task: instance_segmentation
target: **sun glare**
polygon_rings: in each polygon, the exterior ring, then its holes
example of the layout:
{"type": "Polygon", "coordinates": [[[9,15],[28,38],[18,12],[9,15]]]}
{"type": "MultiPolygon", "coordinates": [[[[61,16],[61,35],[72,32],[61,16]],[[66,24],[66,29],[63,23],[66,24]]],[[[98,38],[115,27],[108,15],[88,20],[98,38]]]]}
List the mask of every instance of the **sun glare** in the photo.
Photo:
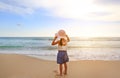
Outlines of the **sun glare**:
{"type": "Polygon", "coordinates": [[[84,37],[91,37],[96,35],[93,33],[95,29],[96,28],[94,28],[90,26],[82,26],[81,28],[80,26],[80,31],[79,31],[82,35],[84,37]]]}
{"type": "Polygon", "coordinates": [[[63,16],[74,18],[87,18],[89,16],[90,12],[95,12],[93,11],[97,10],[94,4],[93,5],[93,0],[74,0],[76,1],[72,0],[68,0],[70,1],[66,0],[62,5],[62,7],[58,9],[60,9],[59,12],[60,15],[60,12],[63,17],[65,17],[63,16]]]}
{"type": "Polygon", "coordinates": [[[81,37],[85,37],[85,38],[89,37],[87,38],[91,37],[95,37],[104,36],[104,32],[105,34],[104,30],[103,32],[101,32],[102,28],[100,26],[99,28],[94,26],[83,26],[77,25],[75,26],[71,26],[71,31],[70,29],[66,30],[69,32],[70,36],[81,37]]]}

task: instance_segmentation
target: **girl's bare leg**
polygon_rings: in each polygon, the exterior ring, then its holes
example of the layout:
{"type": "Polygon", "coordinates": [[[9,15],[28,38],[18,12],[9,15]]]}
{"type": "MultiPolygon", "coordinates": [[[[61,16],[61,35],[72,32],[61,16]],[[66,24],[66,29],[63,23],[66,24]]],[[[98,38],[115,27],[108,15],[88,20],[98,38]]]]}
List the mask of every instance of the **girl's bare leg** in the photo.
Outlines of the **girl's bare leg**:
{"type": "Polygon", "coordinates": [[[59,66],[60,74],[60,76],[62,76],[62,72],[63,68],[61,63],[59,66]]]}
{"type": "Polygon", "coordinates": [[[67,63],[64,63],[64,75],[67,75],[67,63]]]}

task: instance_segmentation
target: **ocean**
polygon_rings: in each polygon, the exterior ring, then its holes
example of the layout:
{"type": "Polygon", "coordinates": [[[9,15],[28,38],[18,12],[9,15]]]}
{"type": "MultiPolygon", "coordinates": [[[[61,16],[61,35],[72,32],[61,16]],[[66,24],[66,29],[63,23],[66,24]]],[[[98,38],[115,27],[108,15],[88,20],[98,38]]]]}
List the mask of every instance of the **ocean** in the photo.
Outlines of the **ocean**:
{"type": "MultiPolygon", "coordinates": [[[[68,54],[71,61],[86,60],[116,60],[120,60],[120,37],[101,37],[85,38],[75,37],[71,37],[70,40],[71,40],[68,44],[68,54]]],[[[0,37],[0,54],[20,54],[37,58],[47,60],[51,60],[55,61],[56,60],[56,56],[58,51],[57,50],[57,44],[56,46],[52,46],[51,43],[53,38],[51,37],[0,37]]]]}

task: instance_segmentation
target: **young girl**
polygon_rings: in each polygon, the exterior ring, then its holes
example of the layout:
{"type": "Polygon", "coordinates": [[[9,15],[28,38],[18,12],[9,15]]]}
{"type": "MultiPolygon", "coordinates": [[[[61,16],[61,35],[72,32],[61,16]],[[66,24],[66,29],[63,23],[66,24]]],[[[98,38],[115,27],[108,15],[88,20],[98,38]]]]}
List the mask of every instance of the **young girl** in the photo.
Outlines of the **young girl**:
{"type": "Polygon", "coordinates": [[[70,40],[68,36],[66,34],[64,30],[59,30],[57,34],[55,36],[52,42],[52,45],[56,45],[57,43],[58,47],[58,51],[57,58],[57,62],[59,65],[59,73],[60,71],[59,75],[61,76],[64,75],[62,74],[67,75],[67,63],[65,63],[69,61],[69,59],[67,53],[67,42],[71,41],[70,40]],[[63,70],[63,64],[64,66],[64,73],[63,70]]]}

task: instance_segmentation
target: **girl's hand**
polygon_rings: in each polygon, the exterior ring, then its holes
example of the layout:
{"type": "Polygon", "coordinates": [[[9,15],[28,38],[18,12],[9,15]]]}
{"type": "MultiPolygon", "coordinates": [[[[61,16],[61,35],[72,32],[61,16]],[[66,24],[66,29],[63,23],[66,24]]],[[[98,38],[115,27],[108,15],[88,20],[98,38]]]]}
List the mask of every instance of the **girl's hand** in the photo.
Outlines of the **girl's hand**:
{"type": "Polygon", "coordinates": [[[68,42],[70,41],[70,37],[69,39],[68,35],[66,35],[68,42]]]}
{"type": "Polygon", "coordinates": [[[58,36],[53,37],[56,39],[57,37],[58,36]]]}
{"type": "Polygon", "coordinates": [[[54,38],[56,39],[58,34],[56,33],[54,38]]]}

